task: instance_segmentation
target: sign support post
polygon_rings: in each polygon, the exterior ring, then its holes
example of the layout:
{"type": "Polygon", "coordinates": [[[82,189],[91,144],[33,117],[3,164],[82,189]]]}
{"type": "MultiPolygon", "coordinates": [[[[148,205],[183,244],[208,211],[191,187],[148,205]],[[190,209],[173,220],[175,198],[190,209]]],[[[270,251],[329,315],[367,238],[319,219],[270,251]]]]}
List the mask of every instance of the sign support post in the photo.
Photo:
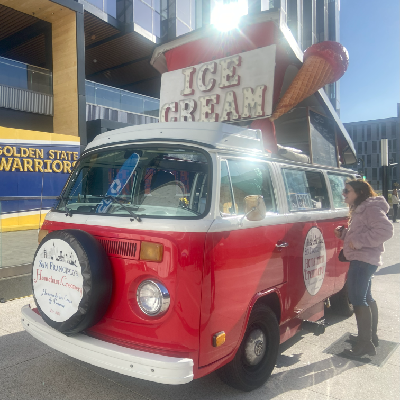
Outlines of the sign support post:
{"type": "Polygon", "coordinates": [[[388,188],[389,184],[388,179],[389,178],[388,169],[389,164],[388,161],[388,139],[381,139],[381,155],[382,177],[382,193],[387,202],[388,200],[388,188]]]}

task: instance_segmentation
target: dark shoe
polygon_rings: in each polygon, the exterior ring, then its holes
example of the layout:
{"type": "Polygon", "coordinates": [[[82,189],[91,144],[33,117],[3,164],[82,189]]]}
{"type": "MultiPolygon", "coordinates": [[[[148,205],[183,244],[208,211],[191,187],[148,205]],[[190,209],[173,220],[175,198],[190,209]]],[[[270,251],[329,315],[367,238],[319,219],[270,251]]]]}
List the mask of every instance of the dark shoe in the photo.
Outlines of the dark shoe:
{"type": "MultiPolygon", "coordinates": [[[[358,335],[352,334],[350,334],[349,337],[348,341],[354,344],[357,342],[358,342],[358,335]]],[[[372,342],[376,348],[377,347],[379,346],[379,340],[377,335],[375,334],[376,335],[372,335],[372,342]]]]}
{"type": "MultiPolygon", "coordinates": [[[[375,347],[379,347],[379,340],[377,335],[378,317],[378,310],[377,303],[375,302],[369,302],[369,307],[371,315],[371,340],[375,347]]],[[[354,311],[355,311],[357,322],[358,327],[360,333],[360,324],[359,320],[360,316],[360,308],[362,314],[362,307],[355,307],[354,311]]],[[[359,340],[359,336],[358,335],[350,334],[350,335],[348,340],[354,344],[359,340]]]]}
{"type": "Polygon", "coordinates": [[[370,356],[375,356],[376,354],[376,350],[374,345],[371,340],[370,342],[364,341],[357,341],[356,343],[351,350],[346,349],[344,352],[347,355],[354,357],[361,357],[368,354],[370,356]]]}
{"type": "Polygon", "coordinates": [[[355,306],[354,310],[356,317],[358,329],[358,333],[357,340],[353,346],[352,350],[345,350],[344,353],[350,356],[357,357],[361,357],[367,354],[371,356],[376,355],[376,350],[374,345],[372,342],[372,314],[370,306],[355,306]]]}

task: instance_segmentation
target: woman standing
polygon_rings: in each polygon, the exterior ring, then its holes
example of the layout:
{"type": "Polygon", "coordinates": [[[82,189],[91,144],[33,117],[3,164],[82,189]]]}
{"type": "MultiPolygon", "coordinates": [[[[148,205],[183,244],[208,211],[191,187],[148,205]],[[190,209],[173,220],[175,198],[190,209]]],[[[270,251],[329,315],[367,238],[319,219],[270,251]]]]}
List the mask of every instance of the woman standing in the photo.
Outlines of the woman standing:
{"type": "Polygon", "coordinates": [[[393,215],[393,222],[396,223],[397,221],[398,206],[399,200],[397,189],[393,189],[392,194],[393,215]]]}
{"type": "Polygon", "coordinates": [[[348,181],[343,192],[345,202],[349,205],[350,211],[348,228],[340,227],[335,228],[335,236],[343,240],[343,254],[350,263],[347,281],[349,299],[354,308],[358,329],[358,336],[351,335],[351,339],[355,342],[353,349],[347,352],[353,356],[360,357],[367,354],[372,356],[376,354],[375,348],[379,343],[377,334],[378,316],[378,307],[371,294],[371,277],[382,263],[381,255],[384,251],[383,243],[393,236],[393,226],[386,215],[390,207],[383,196],[378,196],[367,182],[361,179],[348,181]]]}

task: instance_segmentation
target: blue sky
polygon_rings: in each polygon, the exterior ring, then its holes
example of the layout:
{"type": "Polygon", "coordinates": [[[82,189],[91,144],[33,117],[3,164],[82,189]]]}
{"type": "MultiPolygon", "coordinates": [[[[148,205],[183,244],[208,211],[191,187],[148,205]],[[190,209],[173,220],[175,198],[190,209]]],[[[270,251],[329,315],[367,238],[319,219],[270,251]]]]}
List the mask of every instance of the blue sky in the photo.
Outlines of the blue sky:
{"type": "Polygon", "coordinates": [[[374,1],[370,0],[341,0],[340,21],[340,42],[348,49],[350,60],[348,70],[340,81],[340,94],[341,110],[340,114],[342,122],[353,122],[393,117],[397,117],[397,105],[400,101],[400,64],[399,60],[400,46],[399,18],[400,14],[399,5],[399,0],[374,1]]]}

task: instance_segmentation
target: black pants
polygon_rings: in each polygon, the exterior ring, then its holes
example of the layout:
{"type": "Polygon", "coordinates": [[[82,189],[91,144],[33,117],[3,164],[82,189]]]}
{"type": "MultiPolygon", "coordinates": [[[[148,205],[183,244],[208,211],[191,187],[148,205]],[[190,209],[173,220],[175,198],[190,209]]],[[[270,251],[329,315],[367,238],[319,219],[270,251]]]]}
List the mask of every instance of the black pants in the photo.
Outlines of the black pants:
{"type": "Polygon", "coordinates": [[[398,209],[398,204],[393,204],[393,222],[396,222],[398,209]]]}

